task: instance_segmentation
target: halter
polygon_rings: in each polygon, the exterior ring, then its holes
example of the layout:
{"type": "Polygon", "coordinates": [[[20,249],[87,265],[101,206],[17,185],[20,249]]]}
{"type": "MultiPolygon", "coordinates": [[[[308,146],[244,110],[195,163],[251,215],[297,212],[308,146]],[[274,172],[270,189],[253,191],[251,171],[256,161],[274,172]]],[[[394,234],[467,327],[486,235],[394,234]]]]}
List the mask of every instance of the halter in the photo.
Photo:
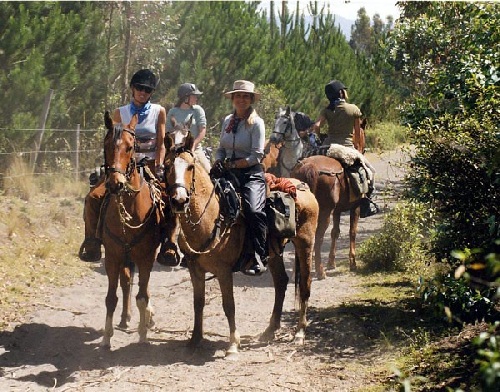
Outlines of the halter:
{"type": "Polygon", "coordinates": [[[277,134],[282,135],[282,139],[284,143],[288,142],[293,143],[301,140],[297,133],[296,136],[292,138],[287,138],[287,135],[292,135],[295,128],[294,118],[293,113],[291,110],[289,115],[285,113],[285,114],[280,117],[284,117],[289,120],[288,121],[284,130],[284,131],[274,129],[272,132],[273,133],[277,134]]]}
{"type": "MultiPolygon", "coordinates": [[[[126,180],[127,188],[134,190],[127,184],[130,180],[132,174],[136,169],[136,161],[134,157],[134,154],[137,149],[137,141],[135,131],[132,129],[127,128],[123,128],[120,126],[115,126],[113,129],[113,146],[115,146],[118,140],[121,139],[122,133],[125,132],[129,133],[133,138],[134,142],[132,154],[132,157],[127,165],[125,171],[109,165],[105,163],[105,173],[106,177],[113,173],[119,173],[125,176],[126,180]]],[[[105,162],[109,161],[106,157],[106,149],[104,149],[105,162]]]]}
{"type": "MultiPolygon", "coordinates": [[[[195,192],[195,166],[193,163],[193,168],[192,181],[190,189],[189,189],[182,183],[177,182],[168,186],[165,191],[170,198],[172,194],[177,188],[182,188],[186,190],[188,197],[195,192]]],[[[195,160],[195,157],[192,151],[184,146],[182,146],[175,149],[174,154],[174,161],[181,153],[185,152],[189,153],[195,160]]],[[[171,163],[167,163],[165,166],[166,171],[170,170],[170,169],[173,164],[173,159],[171,163]]]]}

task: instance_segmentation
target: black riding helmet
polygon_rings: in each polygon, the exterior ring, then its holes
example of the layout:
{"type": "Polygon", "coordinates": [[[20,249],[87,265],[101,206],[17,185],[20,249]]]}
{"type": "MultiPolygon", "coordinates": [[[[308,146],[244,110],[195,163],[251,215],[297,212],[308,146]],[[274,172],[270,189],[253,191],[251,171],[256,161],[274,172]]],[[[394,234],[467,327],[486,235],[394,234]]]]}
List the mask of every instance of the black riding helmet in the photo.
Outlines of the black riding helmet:
{"type": "Polygon", "coordinates": [[[130,84],[131,88],[134,85],[139,85],[152,88],[152,89],[156,89],[156,88],[158,84],[158,80],[154,73],[151,70],[147,69],[141,69],[134,74],[131,79],[130,84]]]}
{"type": "Polygon", "coordinates": [[[191,95],[199,95],[203,94],[194,84],[190,83],[184,83],[179,86],[177,93],[178,99],[182,99],[191,95]]]}
{"type": "Polygon", "coordinates": [[[348,88],[341,82],[337,80],[331,80],[325,87],[325,94],[329,101],[333,101],[341,98],[340,95],[340,91],[348,88]]]}

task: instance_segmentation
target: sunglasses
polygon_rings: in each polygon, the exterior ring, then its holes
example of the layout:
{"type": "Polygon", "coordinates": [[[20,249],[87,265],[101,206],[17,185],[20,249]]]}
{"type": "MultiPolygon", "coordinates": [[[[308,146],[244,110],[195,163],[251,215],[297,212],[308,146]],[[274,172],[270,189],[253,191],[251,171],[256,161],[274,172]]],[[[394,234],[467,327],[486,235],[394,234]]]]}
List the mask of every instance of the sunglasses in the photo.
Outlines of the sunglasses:
{"type": "Polygon", "coordinates": [[[137,84],[134,84],[133,87],[138,91],[143,91],[149,94],[152,93],[153,89],[153,88],[137,84]]]}

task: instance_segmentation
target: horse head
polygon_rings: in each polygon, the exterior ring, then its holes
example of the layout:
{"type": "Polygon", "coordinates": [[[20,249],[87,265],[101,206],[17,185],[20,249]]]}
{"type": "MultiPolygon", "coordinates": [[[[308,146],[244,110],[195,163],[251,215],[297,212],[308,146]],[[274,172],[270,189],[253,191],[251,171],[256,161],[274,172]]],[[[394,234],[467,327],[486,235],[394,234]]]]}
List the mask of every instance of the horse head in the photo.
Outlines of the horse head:
{"type": "Polygon", "coordinates": [[[294,140],[298,138],[297,133],[295,126],[294,119],[294,113],[289,105],[286,109],[279,108],[278,112],[276,116],[275,125],[269,140],[271,143],[278,144],[282,143],[282,142],[294,140]]]}
{"type": "Polygon", "coordinates": [[[115,193],[124,188],[125,184],[130,180],[131,176],[135,170],[135,152],[136,146],[135,129],[138,119],[136,114],[132,118],[130,124],[124,125],[118,123],[114,123],[108,111],[106,111],[104,120],[105,125],[108,130],[104,140],[104,152],[106,176],[106,187],[111,193],[115,193]]]}
{"type": "Polygon", "coordinates": [[[192,150],[194,139],[189,130],[182,143],[179,147],[176,143],[174,132],[166,135],[165,140],[166,153],[164,162],[165,168],[165,176],[169,198],[173,213],[186,213],[188,209],[191,194],[194,187],[194,181],[195,159],[192,150]]]}
{"type": "Polygon", "coordinates": [[[171,123],[173,128],[171,132],[169,132],[173,137],[174,145],[178,148],[184,145],[187,137],[190,132],[191,127],[193,120],[193,115],[191,115],[185,123],[179,123],[172,115],[171,119],[171,123]]]}

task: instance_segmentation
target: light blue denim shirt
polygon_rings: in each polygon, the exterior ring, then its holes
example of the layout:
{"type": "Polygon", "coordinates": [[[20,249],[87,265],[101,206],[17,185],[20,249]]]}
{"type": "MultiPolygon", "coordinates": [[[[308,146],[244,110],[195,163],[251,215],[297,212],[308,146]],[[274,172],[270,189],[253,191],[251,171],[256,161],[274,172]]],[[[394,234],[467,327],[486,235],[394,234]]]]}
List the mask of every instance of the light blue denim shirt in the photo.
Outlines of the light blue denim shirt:
{"type": "MultiPolygon", "coordinates": [[[[191,134],[195,139],[199,134],[199,128],[205,126],[206,128],[206,117],[204,109],[199,105],[193,105],[192,107],[187,109],[183,109],[178,107],[174,107],[169,110],[167,114],[166,125],[166,132],[168,133],[173,130],[173,126],[171,120],[172,116],[179,123],[186,123],[192,115],[193,119],[191,126],[191,134]]],[[[199,143],[197,148],[201,149],[201,145],[199,143]]]]}
{"type": "Polygon", "coordinates": [[[225,131],[233,115],[232,113],[223,120],[220,143],[215,155],[215,160],[223,160],[227,158],[233,158],[233,151],[235,159],[246,159],[250,167],[260,163],[264,155],[265,135],[265,127],[263,119],[257,115],[253,116],[253,124],[249,125],[243,121],[239,122],[236,134],[234,133],[225,131]]]}

